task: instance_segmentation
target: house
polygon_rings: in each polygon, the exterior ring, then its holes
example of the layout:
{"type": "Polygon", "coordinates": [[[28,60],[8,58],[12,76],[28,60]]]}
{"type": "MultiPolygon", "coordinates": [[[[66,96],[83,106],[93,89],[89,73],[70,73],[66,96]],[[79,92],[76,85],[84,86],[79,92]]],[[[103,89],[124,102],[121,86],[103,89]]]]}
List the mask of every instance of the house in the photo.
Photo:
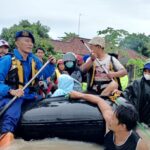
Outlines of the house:
{"type": "MultiPolygon", "coordinates": [[[[86,47],[81,41],[82,39],[88,46],[88,42],[90,39],[83,38],[77,37],[75,37],[67,41],[53,40],[51,40],[51,43],[54,48],[55,53],[56,52],[60,52],[64,54],[68,52],[73,52],[73,53],[82,55],[89,54],[89,52],[86,47]]],[[[126,64],[127,64],[129,59],[139,59],[146,60],[147,58],[141,55],[135,51],[134,50],[126,49],[124,50],[120,50],[118,53],[118,58],[121,63],[127,67],[127,69],[129,73],[129,78],[131,82],[135,77],[135,75],[136,71],[134,65],[132,65],[126,66],[126,64]]]]}
{"type": "Polygon", "coordinates": [[[81,41],[82,39],[85,43],[89,43],[87,42],[91,39],[82,38],[78,37],[75,37],[67,41],[53,40],[51,40],[51,43],[54,48],[55,53],[56,52],[60,52],[64,54],[68,52],[72,52],[76,54],[84,55],[89,53],[89,52],[85,46],[81,41]]]}
{"type": "Polygon", "coordinates": [[[118,55],[120,56],[118,56],[120,61],[124,64],[126,64],[127,63],[129,59],[138,59],[145,60],[148,58],[138,53],[134,50],[129,49],[126,49],[122,50],[121,54],[120,51],[118,55]],[[124,50],[124,55],[123,53],[124,50]]]}
{"type": "MultiPolygon", "coordinates": [[[[88,46],[88,43],[90,39],[83,38],[79,37],[74,37],[67,41],[53,40],[51,40],[51,43],[54,48],[55,53],[56,52],[60,52],[64,54],[68,52],[73,52],[73,53],[82,55],[89,54],[89,52],[85,46],[81,41],[82,39],[88,46]]],[[[119,52],[118,57],[120,61],[124,64],[128,62],[128,59],[138,59],[136,58],[144,60],[147,58],[139,54],[136,51],[128,49],[125,50],[124,50],[126,54],[126,56],[119,52]]]]}

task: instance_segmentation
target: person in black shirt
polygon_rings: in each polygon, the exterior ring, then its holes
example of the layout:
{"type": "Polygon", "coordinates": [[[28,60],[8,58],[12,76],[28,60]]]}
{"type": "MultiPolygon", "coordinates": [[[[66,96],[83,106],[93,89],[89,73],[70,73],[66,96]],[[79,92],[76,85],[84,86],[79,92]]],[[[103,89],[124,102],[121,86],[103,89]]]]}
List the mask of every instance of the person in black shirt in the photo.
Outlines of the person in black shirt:
{"type": "Polygon", "coordinates": [[[135,131],[133,130],[136,126],[138,118],[138,114],[135,108],[132,104],[126,102],[122,102],[125,100],[122,98],[121,97],[120,105],[118,105],[114,112],[111,106],[105,101],[101,98],[97,96],[89,94],[86,94],[74,91],[70,93],[70,97],[72,98],[79,99],[83,99],[92,103],[97,104],[106,122],[106,133],[104,138],[104,142],[105,150],[148,150],[148,147],[135,131]]]}

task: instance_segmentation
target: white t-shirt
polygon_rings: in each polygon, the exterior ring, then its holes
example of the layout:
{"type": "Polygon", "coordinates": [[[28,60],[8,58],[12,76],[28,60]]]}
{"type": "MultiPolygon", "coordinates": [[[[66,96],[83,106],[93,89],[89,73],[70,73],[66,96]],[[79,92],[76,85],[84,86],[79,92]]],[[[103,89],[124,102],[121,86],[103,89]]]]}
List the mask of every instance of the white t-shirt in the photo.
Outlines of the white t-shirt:
{"type": "MultiPolygon", "coordinates": [[[[95,72],[94,81],[111,81],[111,79],[107,77],[107,74],[104,69],[105,68],[108,72],[111,71],[111,63],[112,65],[111,57],[112,57],[113,63],[112,67],[115,66],[116,71],[118,71],[122,69],[124,69],[124,67],[116,58],[107,54],[106,55],[101,61],[101,59],[97,59],[99,60],[99,63],[95,60],[94,62],[95,66],[95,72]],[[100,63],[100,66],[99,64],[100,63]]],[[[93,88],[94,89],[95,89],[94,85],[93,88]]],[[[107,87],[105,86],[101,88],[107,87]]]]}

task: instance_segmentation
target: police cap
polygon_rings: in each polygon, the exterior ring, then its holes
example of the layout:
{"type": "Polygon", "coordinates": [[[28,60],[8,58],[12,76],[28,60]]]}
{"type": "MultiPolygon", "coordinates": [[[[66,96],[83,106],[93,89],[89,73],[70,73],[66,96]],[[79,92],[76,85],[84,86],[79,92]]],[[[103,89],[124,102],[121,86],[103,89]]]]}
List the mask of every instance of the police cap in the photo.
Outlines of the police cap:
{"type": "Polygon", "coordinates": [[[31,38],[33,43],[35,43],[35,40],[33,35],[30,31],[24,30],[16,32],[15,36],[15,40],[16,40],[20,37],[26,37],[31,38]]]}

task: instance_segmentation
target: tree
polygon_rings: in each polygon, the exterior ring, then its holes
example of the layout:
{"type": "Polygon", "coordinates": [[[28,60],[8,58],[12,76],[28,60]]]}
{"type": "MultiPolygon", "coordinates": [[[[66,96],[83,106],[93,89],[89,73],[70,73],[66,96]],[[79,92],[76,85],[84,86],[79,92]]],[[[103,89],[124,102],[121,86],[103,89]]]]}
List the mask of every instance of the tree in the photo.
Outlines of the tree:
{"type": "Polygon", "coordinates": [[[130,34],[126,37],[120,42],[120,47],[126,49],[132,49],[145,56],[149,57],[150,55],[150,37],[145,35],[145,34],[138,33],[140,34],[132,33],[134,34],[130,34]]]}
{"type": "Polygon", "coordinates": [[[140,59],[130,59],[127,64],[127,66],[132,65],[134,66],[134,72],[133,70],[134,74],[133,80],[134,80],[142,76],[143,70],[143,68],[145,61],[144,61],[140,59]]]}
{"type": "Polygon", "coordinates": [[[98,31],[98,35],[101,35],[106,38],[105,39],[107,44],[106,46],[106,50],[109,52],[117,52],[121,50],[122,49],[130,49],[134,50],[139,53],[145,56],[150,57],[150,36],[146,36],[145,34],[137,33],[139,34],[133,33],[131,34],[124,30],[120,29],[118,31],[118,29],[116,30],[110,27],[108,27],[108,28],[104,30],[98,31]]]}
{"type": "Polygon", "coordinates": [[[55,53],[53,52],[53,48],[52,45],[50,43],[50,38],[48,34],[49,30],[49,27],[41,25],[40,21],[38,21],[35,23],[31,23],[27,20],[22,20],[18,25],[14,24],[12,27],[8,28],[3,28],[2,31],[1,36],[0,34],[1,38],[2,38],[8,41],[10,45],[10,50],[14,49],[15,47],[15,41],[14,37],[16,32],[22,30],[27,30],[33,33],[33,34],[35,38],[35,48],[33,49],[33,53],[36,47],[40,47],[44,48],[47,52],[48,54],[51,53],[55,53]]]}
{"type": "Polygon", "coordinates": [[[106,41],[106,48],[105,48],[108,53],[114,53],[118,54],[121,53],[121,55],[126,57],[127,56],[127,52],[120,48],[119,43],[120,45],[120,43],[124,38],[124,37],[128,36],[129,33],[127,31],[120,29],[116,30],[110,27],[108,27],[108,28],[104,30],[98,31],[98,35],[100,35],[104,37],[106,41]]]}
{"type": "Polygon", "coordinates": [[[60,40],[65,41],[67,41],[75,37],[80,37],[76,34],[71,32],[68,33],[64,32],[65,36],[60,38],[62,39],[60,40]]]}

